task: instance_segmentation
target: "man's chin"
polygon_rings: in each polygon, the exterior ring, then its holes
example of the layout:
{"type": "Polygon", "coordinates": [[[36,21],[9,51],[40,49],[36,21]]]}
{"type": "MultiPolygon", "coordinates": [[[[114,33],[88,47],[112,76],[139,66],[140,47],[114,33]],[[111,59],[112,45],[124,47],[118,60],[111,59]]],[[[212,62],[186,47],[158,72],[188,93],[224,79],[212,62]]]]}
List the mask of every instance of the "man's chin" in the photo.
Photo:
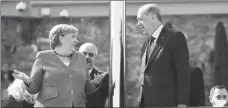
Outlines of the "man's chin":
{"type": "Polygon", "coordinates": [[[88,64],[87,63],[88,67],[89,70],[93,68],[91,65],[92,64],[88,64]]]}
{"type": "Polygon", "coordinates": [[[143,34],[145,35],[149,34],[145,31],[143,31],[143,34]]]}
{"type": "Polygon", "coordinates": [[[147,36],[151,36],[149,33],[145,32],[142,33],[147,36]]]}

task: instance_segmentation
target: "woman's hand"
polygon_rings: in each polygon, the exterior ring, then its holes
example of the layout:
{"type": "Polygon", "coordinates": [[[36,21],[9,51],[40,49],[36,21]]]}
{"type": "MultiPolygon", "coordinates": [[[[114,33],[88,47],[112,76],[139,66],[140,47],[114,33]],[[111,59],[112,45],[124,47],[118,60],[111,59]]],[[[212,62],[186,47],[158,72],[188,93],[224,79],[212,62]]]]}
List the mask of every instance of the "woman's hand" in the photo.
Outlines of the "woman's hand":
{"type": "Polygon", "coordinates": [[[27,75],[23,72],[17,71],[19,70],[14,70],[14,72],[12,74],[14,77],[22,80],[27,84],[30,84],[30,79],[28,75],[27,75]]]}

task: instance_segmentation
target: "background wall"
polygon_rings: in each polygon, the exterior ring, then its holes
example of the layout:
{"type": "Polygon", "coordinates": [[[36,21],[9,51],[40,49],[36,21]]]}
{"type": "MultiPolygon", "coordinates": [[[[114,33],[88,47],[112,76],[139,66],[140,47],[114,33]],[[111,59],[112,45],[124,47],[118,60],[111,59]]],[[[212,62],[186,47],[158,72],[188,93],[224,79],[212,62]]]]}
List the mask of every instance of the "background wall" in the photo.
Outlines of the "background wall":
{"type": "MultiPolygon", "coordinates": [[[[190,59],[193,61],[195,61],[196,65],[202,69],[203,73],[205,89],[206,97],[205,95],[206,105],[211,105],[209,102],[208,98],[209,94],[208,94],[210,89],[213,85],[213,77],[214,77],[212,65],[210,61],[211,60],[210,56],[211,52],[214,48],[215,27],[218,21],[222,21],[225,25],[226,29],[228,26],[228,14],[225,14],[221,15],[169,15],[163,16],[163,25],[167,22],[171,22],[173,24],[174,28],[181,30],[185,35],[187,39],[188,49],[189,49],[190,59]]],[[[135,86],[139,77],[140,65],[141,57],[140,57],[142,52],[141,51],[142,44],[146,41],[146,37],[142,34],[140,29],[136,26],[137,22],[137,21],[136,17],[127,17],[126,20],[126,46],[127,46],[126,50],[127,62],[126,61],[127,67],[126,79],[127,93],[127,106],[133,106],[136,101],[135,91],[138,89],[135,86]]]]}

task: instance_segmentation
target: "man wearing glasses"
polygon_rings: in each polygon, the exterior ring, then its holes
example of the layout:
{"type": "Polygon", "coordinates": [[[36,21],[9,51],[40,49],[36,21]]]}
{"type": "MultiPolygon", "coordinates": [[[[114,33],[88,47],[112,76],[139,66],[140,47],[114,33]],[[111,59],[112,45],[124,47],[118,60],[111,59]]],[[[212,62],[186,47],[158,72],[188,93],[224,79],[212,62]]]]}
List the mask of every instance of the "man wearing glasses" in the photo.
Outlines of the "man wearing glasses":
{"type": "Polygon", "coordinates": [[[86,98],[87,100],[86,106],[89,107],[105,107],[106,102],[108,98],[109,90],[109,75],[105,72],[100,72],[96,69],[94,68],[95,60],[96,57],[98,52],[96,46],[91,43],[85,43],[80,46],[79,51],[80,52],[84,54],[87,62],[87,67],[88,69],[92,80],[96,80],[96,76],[102,74],[106,74],[106,75],[101,83],[97,86],[97,90],[91,94],[87,94],[86,98]]]}

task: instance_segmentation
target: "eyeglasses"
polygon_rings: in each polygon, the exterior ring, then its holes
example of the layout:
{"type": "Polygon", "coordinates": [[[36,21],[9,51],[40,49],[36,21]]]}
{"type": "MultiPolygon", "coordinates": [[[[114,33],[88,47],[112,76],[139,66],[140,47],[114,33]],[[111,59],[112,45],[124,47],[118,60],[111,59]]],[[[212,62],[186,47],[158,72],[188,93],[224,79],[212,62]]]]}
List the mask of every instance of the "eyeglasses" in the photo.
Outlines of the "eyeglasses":
{"type": "Polygon", "coordinates": [[[88,55],[90,57],[94,57],[94,53],[90,53],[84,52],[83,51],[84,55],[88,55]]]}

